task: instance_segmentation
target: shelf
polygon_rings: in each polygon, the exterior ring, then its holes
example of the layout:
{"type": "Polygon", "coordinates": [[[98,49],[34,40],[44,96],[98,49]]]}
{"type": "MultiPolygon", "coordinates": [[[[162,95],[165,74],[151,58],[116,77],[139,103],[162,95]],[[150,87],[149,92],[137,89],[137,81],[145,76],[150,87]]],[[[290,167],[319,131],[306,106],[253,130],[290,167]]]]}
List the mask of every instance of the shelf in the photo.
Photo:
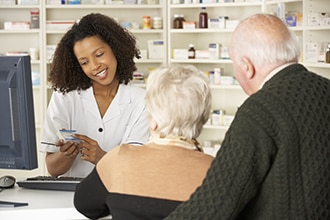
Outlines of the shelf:
{"type": "Polygon", "coordinates": [[[232,90],[242,90],[242,87],[239,85],[210,85],[210,88],[213,89],[217,89],[232,90]]]}
{"type": "Polygon", "coordinates": [[[175,34],[188,34],[195,33],[193,34],[200,33],[231,33],[235,30],[233,29],[201,29],[197,28],[195,29],[172,29],[171,28],[170,33],[175,34]]]}
{"type": "Polygon", "coordinates": [[[89,9],[125,9],[123,10],[135,9],[133,10],[139,9],[143,10],[144,9],[161,9],[165,6],[159,4],[151,5],[134,5],[126,4],[120,5],[112,4],[114,5],[102,4],[96,4],[72,5],[67,4],[65,5],[45,5],[46,9],[89,9]]]}
{"type": "Polygon", "coordinates": [[[145,59],[135,59],[134,61],[137,63],[161,63],[165,60],[159,60],[145,59]]]}
{"type": "Polygon", "coordinates": [[[226,130],[230,127],[229,126],[215,125],[204,125],[203,128],[206,129],[213,129],[220,130],[218,129],[226,130]]]}
{"type": "Polygon", "coordinates": [[[306,30],[317,30],[324,31],[322,30],[329,31],[330,29],[330,25],[326,26],[307,26],[303,28],[306,30]]]}
{"type": "Polygon", "coordinates": [[[282,3],[288,3],[301,2],[302,4],[302,0],[270,0],[272,1],[269,0],[267,1],[266,2],[267,6],[268,5],[282,3]]]}
{"type": "Polygon", "coordinates": [[[229,59],[171,59],[170,62],[173,63],[189,63],[193,64],[197,63],[214,64],[214,63],[219,64],[232,64],[232,61],[229,59]]]}
{"type": "Polygon", "coordinates": [[[330,64],[324,63],[304,63],[302,64],[308,67],[314,67],[321,68],[330,69],[330,64]]]}
{"type": "Polygon", "coordinates": [[[38,5],[0,5],[0,9],[30,9],[39,8],[42,6],[38,5]]]}
{"type": "Polygon", "coordinates": [[[7,30],[1,29],[0,32],[0,34],[38,34],[40,33],[40,29],[36,29],[20,30],[7,30]]]}
{"type": "Polygon", "coordinates": [[[185,8],[199,8],[203,6],[204,7],[210,8],[215,7],[240,7],[257,6],[262,6],[262,2],[261,1],[259,2],[241,2],[243,3],[238,2],[218,3],[207,3],[183,4],[171,4],[170,7],[171,9],[178,8],[182,9],[185,8]]]}

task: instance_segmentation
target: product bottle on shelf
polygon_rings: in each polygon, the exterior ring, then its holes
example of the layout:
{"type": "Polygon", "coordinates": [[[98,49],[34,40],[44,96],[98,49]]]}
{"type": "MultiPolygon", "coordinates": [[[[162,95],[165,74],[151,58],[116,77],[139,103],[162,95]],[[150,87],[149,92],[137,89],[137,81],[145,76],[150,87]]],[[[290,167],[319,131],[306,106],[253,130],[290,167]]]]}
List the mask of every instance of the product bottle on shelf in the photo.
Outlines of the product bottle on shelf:
{"type": "Polygon", "coordinates": [[[180,27],[180,23],[181,23],[180,19],[180,15],[178,14],[174,14],[173,27],[175,29],[179,29],[180,27]]]}
{"type": "Polygon", "coordinates": [[[188,55],[188,59],[195,59],[195,49],[193,44],[189,44],[188,55]]]}
{"type": "Polygon", "coordinates": [[[206,11],[206,9],[207,8],[203,7],[202,6],[201,11],[199,15],[199,28],[208,28],[208,15],[206,11]]]}
{"type": "Polygon", "coordinates": [[[330,61],[330,43],[329,43],[326,50],[325,59],[325,63],[328,63],[329,65],[330,61]]]}
{"type": "Polygon", "coordinates": [[[179,18],[180,22],[180,28],[182,29],[183,28],[183,24],[185,21],[184,15],[182,14],[180,14],[179,16],[180,20],[179,18]]]}

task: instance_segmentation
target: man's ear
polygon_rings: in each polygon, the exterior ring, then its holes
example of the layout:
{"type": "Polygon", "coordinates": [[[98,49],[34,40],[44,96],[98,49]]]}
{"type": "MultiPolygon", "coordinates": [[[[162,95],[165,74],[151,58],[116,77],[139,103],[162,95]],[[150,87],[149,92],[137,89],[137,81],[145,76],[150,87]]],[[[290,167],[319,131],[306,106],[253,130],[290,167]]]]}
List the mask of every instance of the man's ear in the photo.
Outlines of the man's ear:
{"type": "Polygon", "coordinates": [[[242,61],[244,66],[245,64],[245,69],[247,78],[252,79],[255,75],[255,68],[252,62],[246,57],[242,57],[242,61]]]}

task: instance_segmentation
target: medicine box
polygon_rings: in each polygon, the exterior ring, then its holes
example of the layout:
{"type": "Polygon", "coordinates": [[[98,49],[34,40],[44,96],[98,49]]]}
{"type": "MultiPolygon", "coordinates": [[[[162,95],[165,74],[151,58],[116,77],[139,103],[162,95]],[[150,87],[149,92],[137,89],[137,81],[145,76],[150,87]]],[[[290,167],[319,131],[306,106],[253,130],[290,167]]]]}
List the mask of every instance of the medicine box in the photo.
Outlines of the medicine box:
{"type": "Polygon", "coordinates": [[[46,21],[46,29],[49,30],[66,30],[72,26],[75,22],[76,21],[70,20],[52,20],[50,21],[46,21]]]}
{"type": "Polygon", "coordinates": [[[198,59],[209,59],[210,55],[210,54],[209,50],[196,50],[195,53],[195,58],[198,59]]]}
{"type": "Polygon", "coordinates": [[[173,53],[172,55],[173,59],[188,59],[188,50],[186,49],[173,49],[173,53]]]}
{"type": "Polygon", "coordinates": [[[130,5],[138,3],[135,1],[137,0],[124,0],[124,3],[130,5]]]}
{"type": "Polygon", "coordinates": [[[148,53],[149,59],[161,59],[165,58],[165,47],[164,40],[148,40],[148,53]]]}
{"type": "Polygon", "coordinates": [[[308,26],[318,26],[320,23],[320,19],[319,15],[321,14],[318,13],[310,13],[309,15],[308,13],[307,20],[308,26]]]}
{"type": "Polygon", "coordinates": [[[55,50],[57,45],[47,45],[46,48],[46,59],[47,63],[51,63],[55,50]]]}
{"type": "Polygon", "coordinates": [[[105,0],[105,4],[116,4],[114,5],[119,4],[124,4],[124,0],[105,0]]]}
{"type": "Polygon", "coordinates": [[[239,20],[226,20],[225,27],[227,29],[235,29],[238,24],[239,24],[239,20]]]}
{"type": "Polygon", "coordinates": [[[47,0],[46,4],[47,2],[47,5],[61,5],[62,3],[62,1],[60,0],[47,0]]]}
{"type": "Polygon", "coordinates": [[[14,0],[0,0],[0,5],[15,5],[16,3],[16,1],[14,0]]]}
{"type": "Polygon", "coordinates": [[[221,50],[221,44],[217,43],[210,43],[209,46],[209,58],[212,59],[218,59],[220,58],[221,50]]]}
{"type": "Polygon", "coordinates": [[[210,30],[211,29],[220,29],[225,28],[225,22],[228,17],[221,16],[218,18],[210,18],[208,22],[210,30]]]}
{"type": "Polygon", "coordinates": [[[316,63],[318,59],[318,55],[319,51],[318,47],[318,43],[306,43],[305,46],[305,55],[304,62],[307,62],[316,63]]]}
{"type": "Polygon", "coordinates": [[[81,4],[81,1],[79,0],[67,0],[67,4],[72,4],[76,5],[77,4],[81,4]]]}
{"type": "Polygon", "coordinates": [[[38,5],[39,4],[39,0],[17,0],[17,4],[20,5],[38,5]]]}
{"type": "Polygon", "coordinates": [[[30,22],[18,21],[8,21],[4,22],[4,29],[7,30],[26,30],[30,29],[30,22]]]}
{"type": "Polygon", "coordinates": [[[35,85],[40,85],[40,72],[38,71],[32,71],[31,73],[32,85],[37,86],[35,85]]]}
{"type": "Polygon", "coordinates": [[[196,22],[188,21],[184,21],[183,24],[183,29],[195,29],[196,27],[196,22]]]}
{"type": "Polygon", "coordinates": [[[81,0],[81,4],[85,4],[98,5],[103,5],[104,4],[104,0],[81,0]]]}

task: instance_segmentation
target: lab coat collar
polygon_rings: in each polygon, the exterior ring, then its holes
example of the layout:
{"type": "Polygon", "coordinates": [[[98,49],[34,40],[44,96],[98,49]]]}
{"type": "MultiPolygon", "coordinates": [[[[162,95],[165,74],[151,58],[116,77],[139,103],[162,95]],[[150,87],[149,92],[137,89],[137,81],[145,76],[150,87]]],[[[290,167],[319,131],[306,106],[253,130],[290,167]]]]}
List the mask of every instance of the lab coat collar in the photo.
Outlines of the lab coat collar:
{"type": "MultiPolygon", "coordinates": [[[[121,109],[125,108],[122,106],[125,106],[131,102],[131,93],[130,95],[131,90],[124,87],[130,87],[127,85],[119,84],[118,90],[117,93],[112,102],[108,108],[103,118],[104,123],[105,122],[119,116],[121,113],[121,109]]],[[[98,117],[101,117],[99,113],[99,112],[94,94],[93,89],[92,87],[89,88],[85,90],[79,92],[82,99],[82,101],[88,102],[86,106],[90,107],[86,110],[88,111],[93,115],[98,115],[98,117]]]]}

